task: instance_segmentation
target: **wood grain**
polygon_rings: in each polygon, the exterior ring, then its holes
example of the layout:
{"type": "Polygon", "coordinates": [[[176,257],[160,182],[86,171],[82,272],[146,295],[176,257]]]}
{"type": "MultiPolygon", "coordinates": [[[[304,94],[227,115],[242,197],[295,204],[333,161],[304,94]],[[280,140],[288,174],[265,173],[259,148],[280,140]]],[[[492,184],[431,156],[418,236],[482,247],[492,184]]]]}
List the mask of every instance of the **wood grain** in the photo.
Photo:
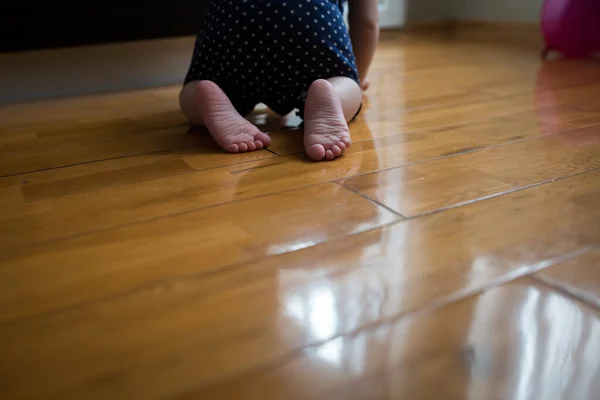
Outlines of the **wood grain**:
{"type": "Polygon", "coordinates": [[[0,257],[0,292],[6,288],[5,297],[0,303],[0,321],[55,308],[70,306],[118,292],[126,291],[181,274],[187,275],[216,273],[251,261],[307,247],[339,237],[357,233],[397,221],[400,217],[333,183],[329,183],[254,199],[148,221],[60,241],[52,241],[34,248],[29,246],[5,251],[0,257]],[[39,294],[47,299],[41,302],[33,298],[39,294]],[[11,301],[15,301],[21,305],[15,309],[11,301]],[[355,210],[353,218],[348,214],[351,209],[355,210]],[[55,284],[63,288],[56,293],[55,284]],[[77,249],[85,253],[71,253],[77,249]],[[32,295],[23,298],[26,292],[32,295]]]}
{"type": "MultiPolygon", "coordinates": [[[[9,139],[11,143],[3,143],[0,147],[5,154],[0,161],[0,175],[4,176],[20,174],[51,168],[57,168],[98,161],[138,155],[150,152],[181,151],[186,152],[189,148],[193,149],[195,154],[203,153],[211,155],[219,151],[206,133],[198,130],[192,130],[186,125],[163,128],[152,128],[144,125],[126,124],[121,126],[111,126],[95,129],[88,126],[65,133],[59,126],[55,131],[25,132],[26,142],[9,139]],[[35,134],[35,139],[30,138],[35,134]]],[[[271,156],[266,151],[243,154],[232,157],[221,151],[221,159],[215,165],[226,165],[244,160],[256,160],[271,156]]],[[[8,137],[21,135],[21,133],[7,134],[8,137]]]]}
{"type": "MultiPolygon", "coordinates": [[[[4,188],[0,178],[0,190],[7,199],[14,199],[13,207],[6,207],[0,211],[0,233],[6,237],[0,248],[46,241],[144,220],[274,193],[300,187],[343,179],[348,176],[369,173],[529,138],[539,137],[600,122],[600,115],[582,111],[558,108],[553,110],[552,121],[548,117],[548,110],[540,114],[539,121],[531,119],[538,114],[526,113],[451,128],[405,135],[401,134],[355,143],[345,156],[335,163],[317,164],[309,162],[303,153],[274,158],[266,151],[263,160],[209,169],[210,164],[222,162],[240,162],[256,156],[241,155],[230,158],[221,152],[209,153],[210,146],[197,154],[184,153],[183,161],[200,171],[182,174],[183,164],[176,170],[162,169],[159,175],[155,166],[149,163],[131,170],[121,159],[99,163],[97,174],[90,168],[76,178],[68,175],[61,180],[62,171],[69,175],[71,168],[53,172],[50,178],[37,178],[46,175],[47,171],[21,177],[27,183],[4,188]],[[52,193],[56,196],[50,199],[43,193],[52,193]],[[54,229],[57,224],[61,226],[60,230],[54,229]],[[45,183],[35,184],[38,179],[45,183]]],[[[562,152],[560,142],[545,139],[539,144],[524,143],[513,147],[521,159],[529,157],[527,152],[546,146],[565,160],[578,149],[562,152]]],[[[579,171],[593,169],[597,147],[591,146],[583,152],[579,164],[570,168],[579,171]],[[585,154],[591,154],[592,161],[585,159],[585,154]]],[[[487,178],[492,184],[486,195],[503,192],[520,186],[510,182],[493,184],[499,180],[491,176],[487,178]]],[[[484,163],[488,153],[466,155],[466,165],[475,168],[484,163]]],[[[497,154],[506,169],[512,169],[517,165],[502,159],[513,148],[492,150],[490,154],[497,154]]],[[[598,129],[594,127],[566,137],[584,137],[597,144],[594,134],[598,129]]],[[[550,179],[569,172],[563,164],[555,163],[556,175],[546,174],[550,179]]],[[[439,168],[445,161],[432,161],[430,171],[450,173],[446,168],[439,168]]],[[[412,207],[432,208],[431,199],[422,198],[423,203],[412,207]]],[[[153,160],[171,159],[167,154],[153,160]]],[[[412,170],[427,170],[427,164],[412,170]]],[[[456,173],[456,182],[466,175],[456,173]]],[[[402,201],[410,201],[410,196],[402,196],[402,201]]],[[[546,165],[553,164],[553,159],[549,158],[546,165]]],[[[421,201],[416,191],[415,202],[421,201]]],[[[397,204],[390,203],[391,207],[398,209],[397,204]]],[[[463,195],[462,202],[470,197],[463,195]]]]}
{"type": "MultiPolygon", "coordinates": [[[[600,172],[593,172],[440,213],[361,233],[367,215],[358,196],[355,210],[363,210],[352,220],[321,223],[313,227],[298,223],[309,215],[296,198],[331,213],[349,214],[326,205],[331,192],[315,186],[313,192],[300,192],[261,201],[273,216],[266,219],[260,214],[252,217],[255,223],[237,224],[241,217],[230,208],[161,220],[7,253],[1,273],[0,343],[11,343],[5,351],[5,365],[11,365],[8,390],[11,395],[51,393],[61,398],[77,392],[101,398],[111,393],[126,393],[127,387],[142,398],[160,398],[194,386],[210,385],[282,361],[306,347],[422,308],[447,303],[497,284],[528,274],[583,253],[600,241],[600,209],[596,195],[600,182],[600,172]],[[20,384],[30,373],[41,377],[33,387],[20,384]],[[358,234],[336,240],[334,230],[358,234]],[[288,205],[296,202],[294,214],[286,216],[288,205]],[[75,339],[77,351],[65,353],[75,339]],[[313,309],[334,314],[319,316],[313,309]],[[279,254],[254,263],[248,261],[279,254]],[[281,211],[271,210],[277,202],[281,211]]],[[[371,208],[372,227],[390,220],[381,210],[371,208]]],[[[242,203],[236,203],[239,210],[249,209],[242,203]]]]}
{"type": "Polygon", "coordinates": [[[518,398],[525,391],[532,398],[560,398],[593,399],[600,388],[600,372],[594,348],[600,339],[600,312],[531,281],[522,280],[422,315],[416,315],[367,329],[352,336],[333,338],[320,345],[306,348],[283,364],[254,371],[237,380],[229,380],[204,390],[187,391],[176,399],[221,399],[225,398],[268,399],[324,399],[413,399],[518,398]]]}
{"type": "MultiPolygon", "coordinates": [[[[560,106],[571,105],[571,100],[557,100],[548,93],[541,95],[537,109],[533,95],[512,96],[496,100],[443,108],[441,110],[433,109],[416,110],[399,116],[393,116],[399,111],[382,111],[377,106],[375,112],[370,111],[370,104],[366,103],[364,112],[350,125],[352,137],[354,143],[375,138],[384,138],[390,136],[400,135],[409,139],[415,134],[426,134],[444,129],[459,129],[464,126],[466,130],[484,129],[491,125],[505,125],[497,128],[505,134],[507,133],[506,125],[518,121],[530,130],[536,129],[541,133],[558,132],[551,130],[565,128],[560,122],[564,119],[590,125],[598,123],[598,113],[577,113],[576,110],[566,111],[560,106]],[[551,125],[551,121],[555,121],[556,126],[551,125]]],[[[297,130],[279,132],[272,134],[273,142],[271,149],[281,155],[303,152],[302,138],[303,130],[297,130]]],[[[551,91],[559,99],[568,99],[572,96],[579,97],[578,92],[587,93],[587,88],[564,89],[564,97],[551,91]]],[[[493,138],[480,131],[476,134],[489,138],[493,138]]]]}
{"type": "Polygon", "coordinates": [[[596,251],[588,253],[584,256],[573,259],[539,272],[533,276],[541,281],[582,299],[595,306],[600,308],[600,252],[596,251]]]}
{"type": "Polygon", "coordinates": [[[233,155],[222,152],[203,130],[190,127],[177,108],[178,87],[0,106],[0,399],[329,399],[550,398],[589,399],[600,391],[596,345],[599,341],[600,158],[600,64],[585,60],[563,60],[541,63],[537,44],[512,42],[470,29],[457,36],[440,31],[420,34],[383,33],[360,116],[350,126],[354,145],[336,162],[311,163],[303,153],[301,121],[292,115],[282,119],[260,106],[248,118],[274,139],[270,150],[233,155]]]}
{"type": "Polygon", "coordinates": [[[593,126],[560,134],[542,137],[538,140],[525,140],[503,146],[494,147],[483,150],[404,167],[391,169],[346,180],[344,184],[348,187],[386,205],[406,217],[412,217],[441,210],[526,187],[551,181],[589,171],[600,169],[600,126],[593,126]]]}

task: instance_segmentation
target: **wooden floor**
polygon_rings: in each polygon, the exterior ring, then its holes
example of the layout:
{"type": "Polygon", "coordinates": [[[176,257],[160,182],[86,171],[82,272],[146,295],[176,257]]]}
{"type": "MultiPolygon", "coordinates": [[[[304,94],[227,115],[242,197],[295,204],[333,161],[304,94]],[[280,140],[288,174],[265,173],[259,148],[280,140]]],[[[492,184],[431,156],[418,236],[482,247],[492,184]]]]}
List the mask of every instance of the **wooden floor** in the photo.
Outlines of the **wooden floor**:
{"type": "Polygon", "coordinates": [[[177,108],[178,87],[0,107],[0,399],[343,399],[569,399],[599,399],[600,383],[600,62],[585,61],[539,62],[539,46],[459,38],[386,34],[381,42],[364,111],[351,128],[354,145],[343,158],[331,163],[310,163],[302,152],[301,132],[290,119],[281,130],[277,119],[259,110],[252,118],[274,138],[271,150],[230,156],[219,151],[203,131],[190,130],[177,108]]]}

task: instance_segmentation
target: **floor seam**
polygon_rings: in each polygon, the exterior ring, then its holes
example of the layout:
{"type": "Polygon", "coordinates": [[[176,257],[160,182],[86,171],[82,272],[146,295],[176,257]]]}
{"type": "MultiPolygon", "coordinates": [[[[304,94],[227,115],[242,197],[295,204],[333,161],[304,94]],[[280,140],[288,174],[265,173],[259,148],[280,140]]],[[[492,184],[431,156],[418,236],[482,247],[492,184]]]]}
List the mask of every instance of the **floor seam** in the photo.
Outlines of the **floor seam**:
{"type": "Polygon", "coordinates": [[[398,313],[387,318],[378,319],[372,323],[368,323],[358,328],[345,333],[338,334],[320,341],[301,346],[287,354],[283,355],[276,361],[266,363],[228,377],[205,385],[203,385],[191,390],[205,390],[212,386],[224,384],[240,378],[245,375],[261,371],[270,370],[288,362],[300,356],[308,350],[322,346],[329,342],[343,338],[353,338],[365,331],[377,328],[393,325],[403,319],[412,318],[432,312],[449,306],[453,304],[481,294],[512,282],[529,276],[545,268],[573,259],[589,252],[590,248],[584,247],[584,248],[569,252],[551,259],[538,262],[536,266],[528,268],[528,271],[514,272],[507,277],[500,278],[496,279],[491,282],[454,295],[450,295],[440,299],[436,302],[429,303],[420,307],[418,306],[413,309],[398,313]]]}
{"type": "MultiPolygon", "coordinates": [[[[85,161],[62,165],[50,167],[31,170],[12,174],[0,175],[0,180],[6,178],[13,178],[18,176],[38,173],[81,166],[123,159],[131,157],[135,157],[148,155],[148,156],[180,150],[189,149],[193,149],[196,145],[190,146],[183,146],[171,148],[167,148],[145,152],[133,153],[93,160],[85,161]]],[[[198,172],[225,167],[243,163],[261,161],[259,160],[252,160],[221,166],[217,166],[199,170],[194,168],[196,170],[191,173],[198,172]]],[[[192,153],[190,154],[185,154],[178,157],[173,157],[173,159],[181,159],[188,156],[199,155],[192,153]]],[[[270,152],[278,156],[280,155],[269,150],[270,152]]],[[[264,159],[274,158],[272,157],[266,157],[264,159]]]]}
{"type": "MultiPolygon", "coordinates": [[[[191,146],[180,146],[176,147],[160,149],[147,152],[133,153],[100,159],[62,165],[26,171],[12,174],[0,175],[0,179],[52,170],[67,168],[77,166],[109,161],[130,157],[148,155],[188,148],[191,146]]],[[[365,142],[400,135],[414,134],[424,132],[435,130],[441,130],[455,127],[459,127],[478,122],[500,118],[506,118],[512,115],[517,115],[524,112],[531,112],[562,107],[563,108],[569,108],[592,113],[600,114],[594,111],[582,110],[572,106],[561,105],[559,106],[550,106],[539,108],[535,108],[515,113],[511,113],[493,117],[471,120],[464,122],[408,131],[394,135],[387,136],[382,138],[375,138],[363,141],[355,142],[356,143],[365,142]]],[[[573,131],[591,126],[595,126],[600,124],[591,124],[589,126],[571,129],[553,133],[548,135],[526,138],[514,141],[510,141],[465,152],[458,153],[436,157],[422,161],[423,162],[454,156],[501,146],[544,137],[548,137],[559,134],[568,133],[573,131]]],[[[284,154],[279,153],[267,147],[264,149],[278,156],[291,156],[301,154],[302,151],[284,154]]],[[[500,97],[514,97],[520,95],[508,95],[500,97]]],[[[392,167],[391,169],[399,167],[392,167]]]]}
{"type": "Polygon", "coordinates": [[[586,294],[585,292],[572,285],[553,278],[541,275],[535,273],[530,277],[537,282],[554,290],[567,297],[574,299],[591,307],[599,311],[600,311],[600,301],[594,297],[586,294]]]}
{"type": "Polygon", "coordinates": [[[271,153],[277,156],[281,156],[283,155],[279,153],[274,150],[270,149],[272,148],[267,147],[264,149],[271,153]]]}
{"type": "MultiPolygon", "coordinates": [[[[221,203],[208,205],[178,212],[160,215],[153,217],[134,221],[127,223],[110,226],[73,234],[55,238],[4,248],[0,246],[0,250],[13,250],[31,246],[35,246],[49,244],[60,241],[90,235],[95,233],[113,230],[122,228],[138,224],[141,224],[158,220],[170,218],[202,211],[207,209],[220,207],[232,204],[258,199],[269,196],[310,188],[315,186],[324,185],[335,183],[335,179],[330,181],[323,182],[297,187],[276,192],[267,193],[255,196],[233,200],[221,203]]],[[[7,258],[0,255],[0,261],[7,258]]]]}
{"type": "Polygon", "coordinates": [[[471,200],[440,208],[430,212],[418,214],[406,217],[409,220],[425,217],[465,206],[472,204],[489,200],[521,191],[568,179],[581,175],[600,171],[600,167],[587,170],[539,182],[520,187],[514,188],[500,193],[496,193],[486,196],[471,200]]]}
{"type": "MultiPolygon", "coordinates": [[[[264,194],[260,195],[202,207],[170,214],[157,216],[152,218],[136,220],[129,223],[100,228],[88,231],[37,242],[28,243],[0,249],[6,251],[17,250],[29,247],[44,245],[103,232],[122,228],[135,225],[197,212],[204,210],[228,205],[293,191],[301,190],[320,185],[335,184],[339,185],[339,178],[325,182],[317,183],[276,192],[264,194]]],[[[520,191],[525,190],[588,173],[598,172],[600,168],[585,171],[554,179],[545,181],[499,193],[488,196],[465,203],[462,203],[433,211],[429,213],[406,217],[399,213],[382,204],[380,205],[407,221],[432,215],[457,208],[492,199],[520,191]]],[[[12,258],[0,256],[0,261],[12,258]]],[[[341,185],[350,191],[345,185],[341,185]]],[[[375,203],[372,199],[365,197],[375,203]]]]}
{"type": "Polygon", "coordinates": [[[0,322],[0,327],[6,326],[42,316],[58,314],[71,310],[85,307],[94,304],[114,300],[131,296],[133,294],[142,292],[169,283],[175,283],[185,281],[204,279],[210,279],[216,276],[233,272],[247,265],[258,263],[270,258],[275,258],[305,250],[334,241],[341,240],[380,229],[383,229],[401,223],[405,222],[405,220],[399,219],[357,232],[349,234],[337,236],[325,241],[314,243],[313,245],[284,252],[247,260],[220,267],[215,269],[203,272],[180,275],[172,278],[163,278],[119,292],[109,295],[67,306],[59,307],[54,309],[31,314],[18,318],[10,319],[0,322]]]}
{"type": "Polygon", "coordinates": [[[338,181],[334,181],[334,183],[347,190],[360,196],[370,202],[380,207],[385,209],[390,212],[400,217],[404,220],[406,220],[409,219],[399,212],[391,208],[375,199],[374,199],[359,191],[351,188],[347,186],[342,182],[338,181]]]}
{"type": "MultiPolygon", "coordinates": [[[[236,166],[245,164],[277,159],[277,157],[267,157],[260,159],[244,161],[232,164],[210,167],[199,169],[193,167],[183,160],[186,156],[172,158],[175,160],[181,160],[193,170],[179,173],[174,173],[167,176],[145,179],[141,179],[129,182],[114,184],[110,184],[97,188],[84,189],[69,193],[62,194],[44,198],[27,201],[25,201],[25,204],[37,201],[39,201],[62,198],[74,195],[102,190],[108,188],[115,188],[147,182],[181,176],[190,175],[200,172],[204,172],[222,168],[232,168],[236,166]]],[[[281,163],[279,162],[263,166],[246,169],[249,170],[256,169],[281,163]]],[[[80,178],[85,176],[85,175],[74,177],[73,178],[80,178]]],[[[240,173],[238,171],[233,171],[232,174],[240,173]]],[[[47,170],[36,171],[38,172],[49,171],[47,170]]],[[[48,182],[42,182],[39,184],[44,184],[48,182]]],[[[148,163],[147,165],[152,165],[152,163],[148,163]]],[[[59,179],[53,182],[61,181],[59,179]]],[[[84,164],[76,164],[80,166],[84,164]]],[[[71,178],[64,178],[65,180],[71,178]]],[[[1,177],[1,179],[6,177],[1,177]]]]}
{"type": "MultiPolygon", "coordinates": [[[[502,147],[535,140],[539,140],[563,134],[568,134],[578,130],[585,129],[596,126],[600,126],[600,123],[581,127],[571,128],[555,133],[514,140],[478,148],[472,148],[458,153],[446,154],[412,162],[401,165],[368,172],[360,173],[342,178],[338,178],[334,180],[344,179],[345,180],[371,175],[378,173],[417,165],[435,161],[457,157],[473,153],[502,147]]],[[[429,131],[430,129],[425,130],[407,132],[399,135],[405,135],[429,131]]],[[[280,155],[283,157],[288,157],[300,154],[303,152],[297,152],[294,153],[280,155]]],[[[459,125],[450,125],[439,127],[439,129],[451,128],[459,125]]],[[[375,140],[388,138],[396,135],[392,135],[381,138],[371,139],[375,140]]],[[[356,142],[356,143],[367,142],[367,141],[356,142]]]]}

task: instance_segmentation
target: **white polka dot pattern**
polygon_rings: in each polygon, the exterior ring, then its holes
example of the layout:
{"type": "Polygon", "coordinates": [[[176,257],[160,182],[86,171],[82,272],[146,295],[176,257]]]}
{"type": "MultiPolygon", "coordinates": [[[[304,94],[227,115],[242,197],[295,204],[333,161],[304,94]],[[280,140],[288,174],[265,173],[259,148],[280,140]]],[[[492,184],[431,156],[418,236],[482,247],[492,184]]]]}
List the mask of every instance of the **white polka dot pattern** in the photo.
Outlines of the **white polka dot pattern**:
{"type": "Polygon", "coordinates": [[[195,80],[210,80],[216,83],[225,91],[240,114],[247,114],[259,103],[264,103],[281,116],[298,107],[302,116],[305,95],[311,83],[317,79],[338,76],[346,76],[358,81],[356,65],[348,32],[343,19],[342,6],[340,0],[212,0],[212,4],[196,40],[194,52],[184,83],[195,80]]]}

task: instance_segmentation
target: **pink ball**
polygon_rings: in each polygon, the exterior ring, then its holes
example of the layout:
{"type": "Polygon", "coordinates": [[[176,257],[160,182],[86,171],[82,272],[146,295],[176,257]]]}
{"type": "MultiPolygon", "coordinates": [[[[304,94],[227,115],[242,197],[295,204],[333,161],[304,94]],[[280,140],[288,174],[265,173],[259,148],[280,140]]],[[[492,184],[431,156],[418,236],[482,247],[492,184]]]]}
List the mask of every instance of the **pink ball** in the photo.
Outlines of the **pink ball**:
{"type": "Polygon", "coordinates": [[[600,0],[545,0],[542,12],[542,31],[548,48],[558,51],[567,57],[574,58],[588,57],[593,54],[600,51],[600,0]]]}

